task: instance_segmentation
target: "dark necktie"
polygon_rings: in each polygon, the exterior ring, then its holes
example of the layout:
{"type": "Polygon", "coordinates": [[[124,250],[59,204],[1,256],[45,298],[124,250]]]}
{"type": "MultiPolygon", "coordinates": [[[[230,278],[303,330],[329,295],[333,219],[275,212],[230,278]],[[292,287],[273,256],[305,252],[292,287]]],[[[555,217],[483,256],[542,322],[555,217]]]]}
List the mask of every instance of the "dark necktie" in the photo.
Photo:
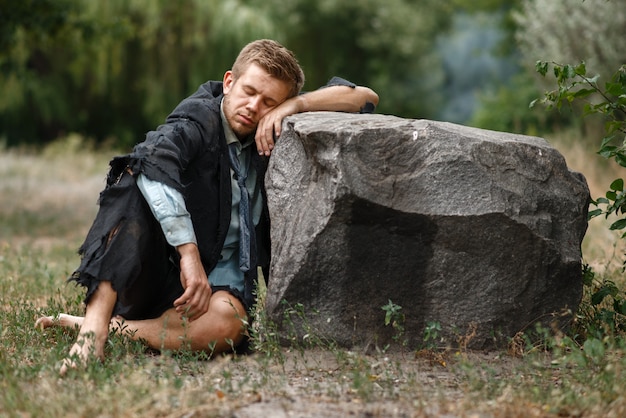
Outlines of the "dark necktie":
{"type": "Polygon", "coordinates": [[[241,169],[239,159],[237,156],[236,142],[229,145],[229,153],[231,166],[235,174],[235,178],[239,187],[241,196],[239,204],[240,235],[239,248],[239,261],[240,269],[244,272],[250,271],[251,266],[251,246],[255,237],[254,227],[251,216],[250,203],[250,197],[246,186],[247,170],[245,172],[241,169]]]}

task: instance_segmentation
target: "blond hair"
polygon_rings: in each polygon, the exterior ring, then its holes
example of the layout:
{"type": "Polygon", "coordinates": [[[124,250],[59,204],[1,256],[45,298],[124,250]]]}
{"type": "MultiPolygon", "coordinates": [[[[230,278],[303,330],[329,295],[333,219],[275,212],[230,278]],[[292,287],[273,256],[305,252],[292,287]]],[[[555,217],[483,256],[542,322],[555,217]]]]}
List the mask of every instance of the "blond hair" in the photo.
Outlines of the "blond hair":
{"type": "Polygon", "coordinates": [[[275,41],[267,39],[261,39],[248,44],[241,50],[232,67],[232,72],[235,79],[241,76],[248,68],[253,63],[258,65],[273,77],[291,84],[290,97],[298,95],[303,87],[305,79],[303,71],[293,53],[281,44],[275,41]]]}

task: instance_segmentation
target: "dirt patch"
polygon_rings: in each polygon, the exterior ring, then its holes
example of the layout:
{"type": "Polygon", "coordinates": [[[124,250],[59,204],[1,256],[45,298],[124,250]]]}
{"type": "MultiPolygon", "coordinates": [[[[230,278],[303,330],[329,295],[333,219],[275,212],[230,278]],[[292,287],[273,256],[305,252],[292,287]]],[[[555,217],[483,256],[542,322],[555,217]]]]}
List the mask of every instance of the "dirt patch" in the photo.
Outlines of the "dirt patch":
{"type": "MultiPolygon", "coordinates": [[[[214,376],[222,376],[226,370],[231,380],[227,384],[238,386],[240,391],[247,394],[236,399],[224,399],[229,406],[226,410],[222,409],[221,414],[238,418],[267,417],[296,417],[319,418],[350,417],[419,417],[494,416],[493,414],[481,415],[478,411],[493,408],[476,404],[466,396],[470,385],[467,370],[486,379],[508,379],[523,364],[521,360],[501,353],[491,352],[452,352],[427,354],[410,352],[381,353],[366,355],[348,351],[313,349],[285,353],[284,361],[270,365],[264,364],[260,354],[255,354],[233,361],[220,359],[208,366],[214,376]]],[[[207,405],[186,411],[185,416],[205,416],[207,405]]]]}

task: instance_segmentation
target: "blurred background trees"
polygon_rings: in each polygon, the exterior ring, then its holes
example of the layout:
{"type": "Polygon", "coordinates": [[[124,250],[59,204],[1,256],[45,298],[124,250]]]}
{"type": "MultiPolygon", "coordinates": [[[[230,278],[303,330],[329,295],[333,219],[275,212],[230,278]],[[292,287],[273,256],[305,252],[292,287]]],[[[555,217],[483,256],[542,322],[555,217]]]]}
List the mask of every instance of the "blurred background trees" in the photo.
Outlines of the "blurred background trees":
{"type": "Polygon", "coordinates": [[[335,74],[375,89],[382,99],[377,112],[412,118],[436,119],[506,131],[537,134],[574,123],[565,116],[528,109],[529,102],[542,94],[545,88],[534,74],[534,62],[541,59],[573,63],[585,59],[588,69],[605,77],[626,61],[620,42],[626,31],[626,0],[513,0],[354,0],[350,2],[331,0],[95,0],[0,0],[0,141],[8,145],[42,144],[69,133],[78,133],[98,141],[129,147],[143,139],[145,132],[157,126],[180,100],[192,93],[204,80],[220,79],[244,44],[257,38],[275,38],[296,52],[307,76],[306,90],[316,89],[335,74]]]}

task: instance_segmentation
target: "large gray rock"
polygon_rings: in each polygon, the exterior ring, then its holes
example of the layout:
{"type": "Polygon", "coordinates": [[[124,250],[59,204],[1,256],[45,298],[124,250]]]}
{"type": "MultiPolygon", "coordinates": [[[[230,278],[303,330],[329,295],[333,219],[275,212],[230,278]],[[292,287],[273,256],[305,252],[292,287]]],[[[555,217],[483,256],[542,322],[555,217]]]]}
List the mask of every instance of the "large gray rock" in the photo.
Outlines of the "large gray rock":
{"type": "Polygon", "coordinates": [[[466,127],[448,123],[406,119],[383,115],[361,115],[321,112],[289,117],[273,154],[266,180],[272,224],[272,262],[265,306],[271,318],[281,323],[288,309],[301,312],[282,324],[284,335],[295,325],[300,337],[309,331],[347,346],[374,344],[384,346],[400,334],[384,323],[385,313],[382,307],[392,301],[404,315],[404,336],[411,348],[421,346],[427,324],[440,324],[444,344],[468,343],[468,348],[491,348],[507,342],[510,337],[539,321],[563,326],[580,303],[582,288],[580,244],[586,230],[589,192],[583,175],[569,171],[563,156],[542,139],[466,127]]]}

